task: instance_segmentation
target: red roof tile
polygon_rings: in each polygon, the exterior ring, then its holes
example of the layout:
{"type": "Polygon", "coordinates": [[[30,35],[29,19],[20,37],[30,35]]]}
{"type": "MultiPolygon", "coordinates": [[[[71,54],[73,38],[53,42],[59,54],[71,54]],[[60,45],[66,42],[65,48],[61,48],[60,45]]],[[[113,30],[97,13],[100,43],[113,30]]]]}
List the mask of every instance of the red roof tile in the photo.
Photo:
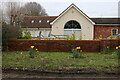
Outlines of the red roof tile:
{"type": "MultiPolygon", "coordinates": [[[[50,23],[58,17],[59,16],[26,16],[26,18],[25,16],[22,24],[22,28],[51,28],[51,27],[50,23]],[[32,23],[32,20],[34,20],[34,23],[32,23]],[[41,20],[41,23],[39,23],[39,20],[41,20]],[[47,23],[47,20],[49,20],[49,23],[47,23]]],[[[97,24],[120,24],[120,21],[117,20],[120,20],[120,18],[89,18],[97,24]]]]}
{"type": "Polygon", "coordinates": [[[22,24],[22,28],[28,28],[26,27],[31,28],[51,28],[50,22],[51,22],[56,18],[58,17],[56,16],[26,16],[26,18],[25,16],[22,24]],[[32,23],[32,19],[34,22],[35,23],[32,23]],[[49,23],[46,22],[49,20],[49,23]],[[41,19],[41,23],[39,22],[41,19]]]}

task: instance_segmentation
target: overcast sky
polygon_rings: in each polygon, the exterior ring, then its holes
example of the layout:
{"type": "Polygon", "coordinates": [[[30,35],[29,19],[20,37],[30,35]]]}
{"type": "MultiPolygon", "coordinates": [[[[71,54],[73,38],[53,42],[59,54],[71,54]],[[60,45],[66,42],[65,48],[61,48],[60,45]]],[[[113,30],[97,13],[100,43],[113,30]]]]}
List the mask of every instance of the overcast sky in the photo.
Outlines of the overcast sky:
{"type": "MultiPolygon", "coordinates": [[[[118,3],[120,0],[21,0],[24,2],[31,2],[29,1],[33,2],[37,2],[41,4],[46,10],[46,12],[47,12],[49,16],[57,16],[66,9],[69,5],[73,3],[81,9],[84,13],[90,17],[117,17],[118,15],[118,3]]],[[[15,0],[10,0],[11,1],[17,1],[15,0]]],[[[4,1],[8,1],[8,0],[4,0],[4,1]]],[[[19,0],[20,2],[22,1],[20,0],[19,0]]]]}

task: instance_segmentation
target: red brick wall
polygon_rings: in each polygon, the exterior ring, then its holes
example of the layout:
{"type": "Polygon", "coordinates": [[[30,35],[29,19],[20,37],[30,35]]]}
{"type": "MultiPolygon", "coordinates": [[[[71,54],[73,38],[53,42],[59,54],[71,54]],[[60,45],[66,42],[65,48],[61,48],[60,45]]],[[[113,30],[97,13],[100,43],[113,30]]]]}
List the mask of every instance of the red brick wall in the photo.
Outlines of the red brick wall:
{"type": "Polygon", "coordinates": [[[30,47],[30,46],[34,45],[35,47],[36,48],[40,51],[56,52],[71,52],[72,49],[78,47],[76,46],[80,46],[83,52],[99,52],[104,49],[107,45],[108,46],[112,49],[115,49],[116,46],[120,45],[120,40],[8,40],[7,43],[7,50],[14,51],[28,51],[30,47]]]}
{"type": "Polygon", "coordinates": [[[95,25],[94,28],[94,39],[101,37],[99,36],[102,35],[102,38],[109,36],[110,36],[111,32],[111,29],[118,29],[119,34],[120,32],[120,26],[111,26],[107,25],[109,26],[104,25],[106,26],[102,25],[95,25]]]}

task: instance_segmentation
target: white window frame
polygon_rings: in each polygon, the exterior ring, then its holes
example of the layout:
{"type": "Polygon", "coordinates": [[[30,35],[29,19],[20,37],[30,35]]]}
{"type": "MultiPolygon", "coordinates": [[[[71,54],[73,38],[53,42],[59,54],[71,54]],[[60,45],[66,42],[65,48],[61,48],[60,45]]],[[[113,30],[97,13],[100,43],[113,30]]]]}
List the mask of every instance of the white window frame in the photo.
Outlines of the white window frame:
{"type": "Polygon", "coordinates": [[[117,29],[116,30],[116,34],[114,35],[118,34],[118,29],[114,28],[112,29],[111,30],[111,34],[113,35],[113,29],[117,29]]]}
{"type": "Polygon", "coordinates": [[[75,31],[81,31],[81,29],[64,29],[64,31],[72,31],[72,33],[75,31]]]}
{"type": "Polygon", "coordinates": [[[34,23],[36,21],[32,20],[31,23],[34,23]]]}
{"type": "Polygon", "coordinates": [[[39,20],[39,24],[40,23],[43,21],[39,20]]]}
{"type": "Polygon", "coordinates": [[[51,22],[49,21],[51,20],[47,20],[47,23],[51,22]]]}

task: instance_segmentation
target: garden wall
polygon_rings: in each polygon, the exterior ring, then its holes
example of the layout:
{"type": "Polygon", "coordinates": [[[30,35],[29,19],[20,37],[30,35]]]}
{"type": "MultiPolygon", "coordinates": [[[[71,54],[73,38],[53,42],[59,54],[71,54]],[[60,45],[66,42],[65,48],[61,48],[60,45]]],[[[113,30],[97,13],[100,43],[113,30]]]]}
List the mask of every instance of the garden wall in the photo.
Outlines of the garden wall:
{"type": "Polygon", "coordinates": [[[37,48],[39,51],[52,52],[71,52],[72,49],[78,46],[80,46],[83,52],[99,52],[108,46],[112,49],[115,49],[116,46],[120,45],[120,40],[7,40],[7,44],[6,47],[7,45],[7,50],[12,51],[25,51],[29,50],[30,46],[34,45],[36,49],[37,48]]]}

